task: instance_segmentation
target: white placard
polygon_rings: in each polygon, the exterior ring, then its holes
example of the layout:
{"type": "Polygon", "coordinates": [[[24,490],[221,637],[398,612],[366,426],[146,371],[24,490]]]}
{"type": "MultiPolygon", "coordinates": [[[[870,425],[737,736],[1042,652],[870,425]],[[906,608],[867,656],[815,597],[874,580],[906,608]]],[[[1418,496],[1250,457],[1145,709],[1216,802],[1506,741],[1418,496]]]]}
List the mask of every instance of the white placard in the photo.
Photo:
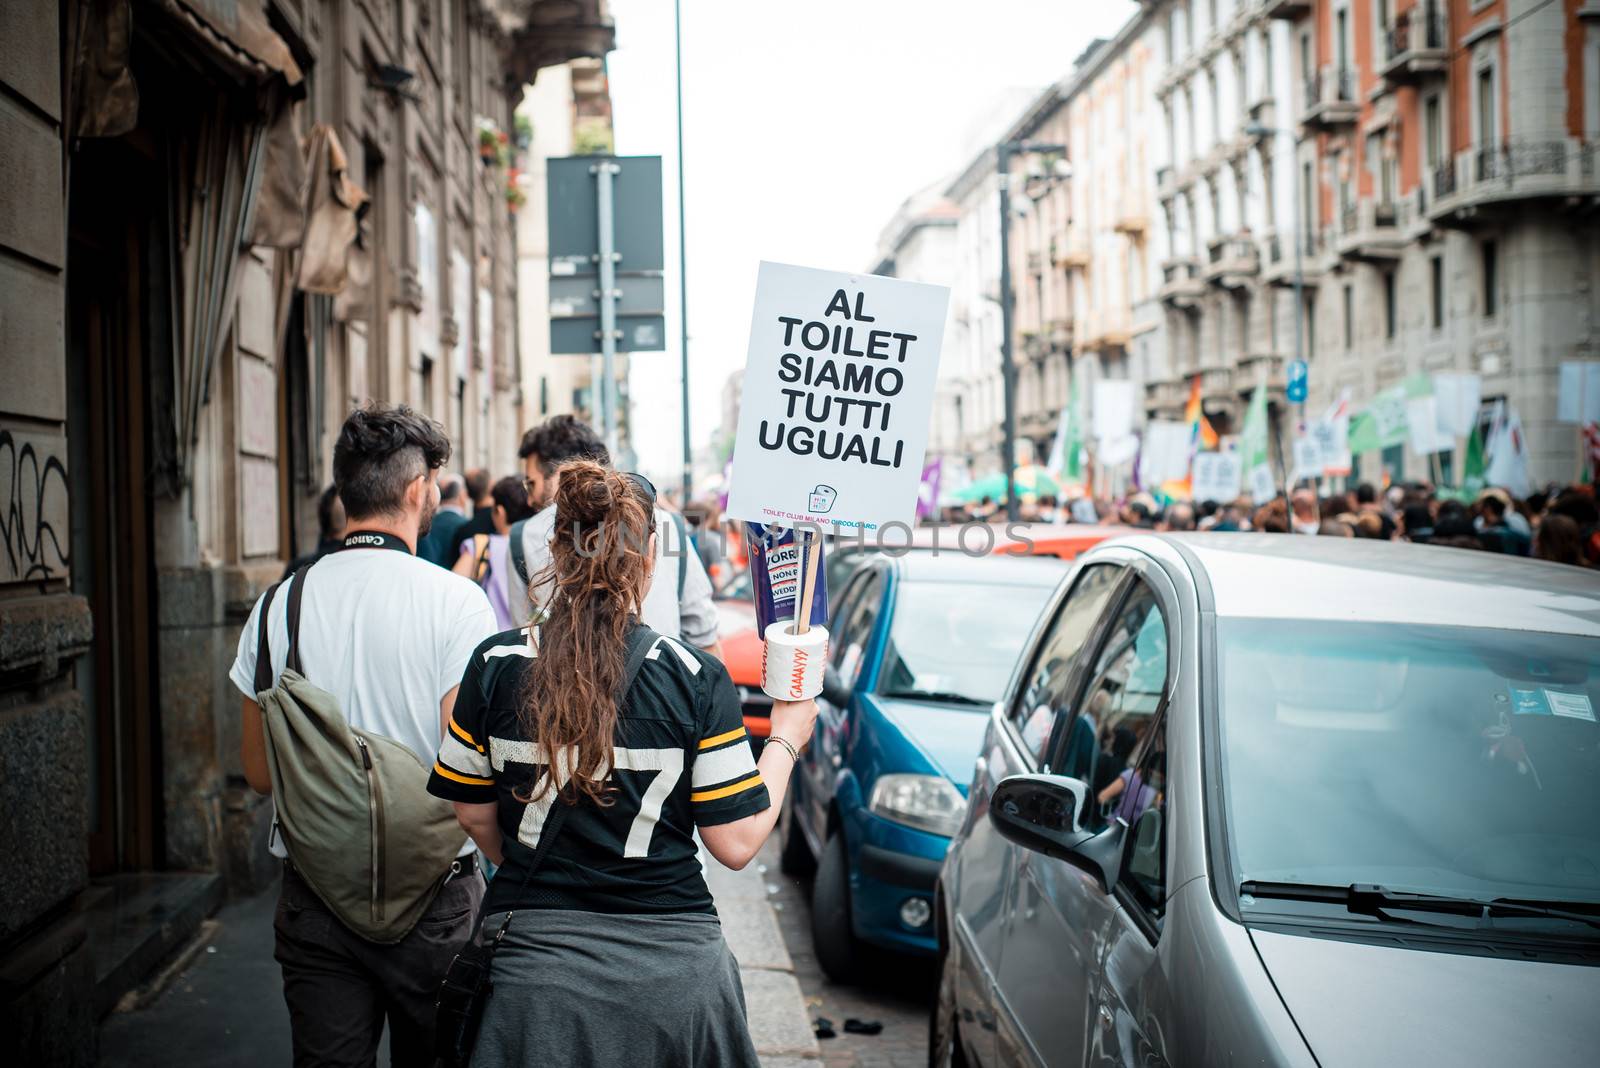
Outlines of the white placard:
{"type": "Polygon", "coordinates": [[[1123,380],[1099,380],[1094,383],[1091,399],[1091,416],[1094,434],[1102,443],[1125,437],[1133,432],[1135,403],[1134,382],[1123,380]]]}
{"type": "Polygon", "coordinates": [[[1174,421],[1154,420],[1146,424],[1142,451],[1140,455],[1140,475],[1143,486],[1154,487],[1168,481],[1182,479],[1188,474],[1191,431],[1187,424],[1174,421]]]}
{"type": "Polygon", "coordinates": [[[1124,463],[1134,458],[1139,452],[1139,437],[1130,433],[1120,437],[1098,441],[1096,459],[1103,465],[1110,467],[1124,463]]]}
{"type": "Polygon", "coordinates": [[[1437,407],[1434,395],[1409,398],[1406,402],[1406,412],[1410,445],[1414,452],[1423,455],[1451,450],[1455,444],[1451,437],[1439,431],[1437,407]]]}
{"type": "Polygon", "coordinates": [[[1558,404],[1557,420],[1562,423],[1586,425],[1591,422],[1600,421],[1600,361],[1562,361],[1559,371],[1558,404]]]}
{"type": "Polygon", "coordinates": [[[1481,376],[1472,373],[1440,372],[1433,375],[1432,380],[1436,409],[1437,427],[1440,433],[1452,439],[1469,436],[1476,423],[1481,403],[1481,376]]]}
{"type": "Polygon", "coordinates": [[[1307,478],[1315,479],[1321,477],[1324,465],[1323,454],[1317,440],[1309,436],[1296,438],[1293,445],[1294,471],[1291,481],[1307,478]]]}
{"type": "Polygon", "coordinates": [[[1277,489],[1269,464],[1262,463],[1255,466],[1248,473],[1252,500],[1258,506],[1266,503],[1277,495],[1277,489]]]}
{"type": "Polygon", "coordinates": [[[835,532],[914,522],[949,294],[945,287],[867,275],[857,275],[765,262],[760,264],[726,515],[758,523],[813,522],[835,532]]]}
{"type": "Polygon", "coordinates": [[[1224,503],[1234,501],[1240,494],[1242,478],[1242,462],[1238,453],[1200,452],[1193,458],[1192,481],[1192,496],[1195,502],[1213,501],[1224,503]]]}
{"type": "Polygon", "coordinates": [[[1321,419],[1309,425],[1308,430],[1309,439],[1316,444],[1322,466],[1319,474],[1341,476],[1349,474],[1353,460],[1348,445],[1349,416],[1340,416],[1332,419],[1321,419]]]}

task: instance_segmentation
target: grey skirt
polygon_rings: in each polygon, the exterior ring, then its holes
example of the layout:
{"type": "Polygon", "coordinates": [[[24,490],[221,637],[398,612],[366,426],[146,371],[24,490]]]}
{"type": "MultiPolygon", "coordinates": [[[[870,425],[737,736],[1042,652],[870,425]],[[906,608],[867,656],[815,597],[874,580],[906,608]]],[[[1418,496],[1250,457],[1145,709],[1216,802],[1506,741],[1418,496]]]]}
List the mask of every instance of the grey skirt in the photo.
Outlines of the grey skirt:
{"type": "MultiPolygon", "coordinates": [[[[660,1066],[753,1068],[759,1063],[750,1037],[738,967],[724,939],[718,918],[708,914],[624,915],[547,909],[517,911],[492,963],[493,987],[471,1061],[473,1068],[660,1066]]],[[[497,932],[506,914],[502,911],[484,918],[485,938],[497,932]]]]}

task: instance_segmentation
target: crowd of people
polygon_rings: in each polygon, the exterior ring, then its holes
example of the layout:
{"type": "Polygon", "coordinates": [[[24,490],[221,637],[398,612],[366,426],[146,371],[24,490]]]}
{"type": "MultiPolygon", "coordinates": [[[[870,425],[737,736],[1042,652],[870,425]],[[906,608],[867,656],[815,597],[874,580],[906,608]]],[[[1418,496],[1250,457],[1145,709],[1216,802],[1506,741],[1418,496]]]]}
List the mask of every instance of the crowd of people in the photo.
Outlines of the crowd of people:
{"type": "MultiPolygon", "coordinates": [[[[1019,512],[1021,522],[1094,523],[1173,532],[1196,531],[1283,533],[1388,540],[1496,552],[1583,567],[1600,567],[1600,510],[1593,485],[1549,486],[1519,498],[1498,487],[1488,487],[1469,499],[1454,491],[1419,482],[1392,485],[1383,490],[1364,482],[1349,490],[1321,494],[1308,482],[1257,507],[1248,497],[1226,502],[1159,501],[1153,494],[1140,492],[1118,501],[1083,496],[1066,502],[1049,495],[1023,500],[1019,512]]],[[[947,508],[941,518],[945,523],[1001,521],[1006,515],[1002,505],[986,497],[972,505],[947,508]]]]}

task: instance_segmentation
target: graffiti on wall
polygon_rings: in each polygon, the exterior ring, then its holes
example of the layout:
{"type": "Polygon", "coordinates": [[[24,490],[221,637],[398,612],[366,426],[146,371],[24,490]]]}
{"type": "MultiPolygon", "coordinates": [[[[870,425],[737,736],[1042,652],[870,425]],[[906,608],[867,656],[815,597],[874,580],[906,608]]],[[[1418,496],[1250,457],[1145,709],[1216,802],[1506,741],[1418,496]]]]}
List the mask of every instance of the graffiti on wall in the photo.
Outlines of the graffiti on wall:
{"type": "Polygon", "coordinates": [[[66,576],[70,550],[67,473],[60,455],[66,446],[62,438],[0,429],[0,583],[47,580],[66,576]]]}

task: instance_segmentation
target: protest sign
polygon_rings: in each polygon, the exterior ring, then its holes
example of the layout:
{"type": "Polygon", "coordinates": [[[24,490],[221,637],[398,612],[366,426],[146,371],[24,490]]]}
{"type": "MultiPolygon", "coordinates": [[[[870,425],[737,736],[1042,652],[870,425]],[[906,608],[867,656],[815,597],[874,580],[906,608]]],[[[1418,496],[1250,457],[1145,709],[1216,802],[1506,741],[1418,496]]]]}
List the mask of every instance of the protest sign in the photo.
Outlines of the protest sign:
{"type": "Polygon", "coordinates": [[[1432,376],[1433,392],[1435,400],[1437,426],[1440,433],[1452,439],[1469,435],[1476,425],[1481,405],[1481,377],[1474,373],[1438,372],[1432,376]]]}
{"type": "Polygon", "coordinates": [[[1294,472],[1290,481],[1321,478],[1323,471],[1323,455],[1317,440],[1309,435],[1294,439],[1293,449],[1294,472]]]}
{"type": "Polygon", "coordinates": [[[813,523],[835,532],[914,523],[949,293],[946,287],[764,262],[760,266],[734,454],[736,461],[726,512],[730,517],[756,523],[813,523]]]}
{"type": "Polygon", "coordinates": [[[1265,386],[1258,386],[1253,392],[1248,405],[1239,440],[1239,452],[1244,477],[1247,481],[1253,501],[1260,506],[1276,494],[1276,486],[1271,472],[1268,433],[1268,416],[1266,390],[1265,386]]]}
{"type": "Polygon", "coordinates": [[[1454,443],[1450,435],[1440,432],[1436,398],[1430,394],[1425,396],[1409,398],[1406,403],[1406,415],[1409,439],[1413,451],[1421,456],[1453,449],[1454,443]]]}
{"type": "Polygon", "coordinates": [[[1158,486],[1165,482],[1183,479],[1188,475],[1191,428],[1185,423],[1163,420],[1153,420],[1147,424],[1140,459],[1140,479],[1146,487],[1158,486]]]}
{"type": "Polygon", "coordinates": [[[1215,501],[1221,503],[1231,502],[1240,495],[1242,477],[1241,456],[1235,452],[1201,452],[1194,455],[1192,477],[1192,495],[1195,502],[1215,501]]]}
{"type": "Polygon", "coordinates": [[[1091,397],[1091,410],[1095,437],[1099,440],[1101,451],[1105,451],[1107,443],[1125,438],[1134,432],[1135,390],[1132,381],[1103,379],[1094,382],[1091,397]]]}
{"type": "Polygon", "coordinates": [[[1574,423],[1583,425],[1600,420],[1600,361],[1562,361],[1559,367],[1557,422],[1574,423]]]}

